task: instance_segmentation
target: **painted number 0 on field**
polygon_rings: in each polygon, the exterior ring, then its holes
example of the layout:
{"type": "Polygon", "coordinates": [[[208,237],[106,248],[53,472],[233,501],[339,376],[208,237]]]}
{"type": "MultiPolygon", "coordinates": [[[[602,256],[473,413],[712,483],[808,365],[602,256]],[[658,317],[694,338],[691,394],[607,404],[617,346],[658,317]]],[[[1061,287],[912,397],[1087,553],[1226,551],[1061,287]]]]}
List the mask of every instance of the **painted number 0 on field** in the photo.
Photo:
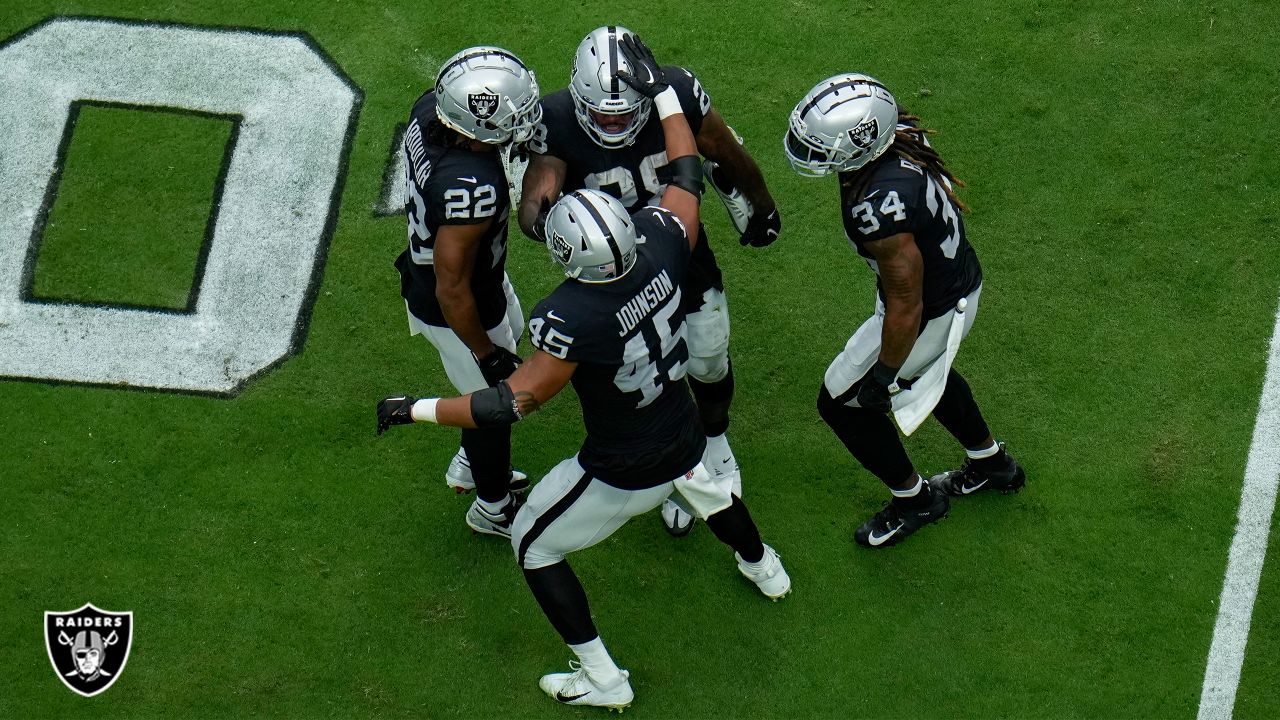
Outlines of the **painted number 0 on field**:
{"type": "Polygon", "coordinates": [[[54,19],[0,48],[0,257],[0,376],[227,394],[292,352],[322,256],[361,93],[300,36],[83,19],[54,19]],[[22,287],[37,259],[34,250],[51,195],[71,106],[78,101],[183,109],[239,118],[214,227],[196,303],[189,313],[43,301],[24,297],[22,287]]]}

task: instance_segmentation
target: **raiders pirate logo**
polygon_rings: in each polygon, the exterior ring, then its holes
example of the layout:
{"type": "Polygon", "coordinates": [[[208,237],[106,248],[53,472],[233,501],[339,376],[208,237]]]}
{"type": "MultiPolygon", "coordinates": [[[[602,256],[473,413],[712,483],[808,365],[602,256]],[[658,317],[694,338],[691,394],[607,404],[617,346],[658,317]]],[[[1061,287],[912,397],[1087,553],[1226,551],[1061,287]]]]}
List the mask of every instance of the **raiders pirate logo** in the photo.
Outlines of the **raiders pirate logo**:
{"type": "Polygon", "coordinates": [[[878,121],[874,118],[869,118],[849,131],[850,140],[858,147],[863,150],[870,148],[878,138],[879,132],[878,121]]]}
{"type": "Polygon", "coordinates": [[[487,119],[493,116],[496,111],[499,97],[495,94],[485,93],[471,93],[468,98],[468,104],[470,112],[476,117],[480,119],[487,119]]]}
{"type": "Polygon", "coordinates": [[[567,264],[572,256],[573,252],[573,248],[562,235],[553,232],[548,238],[548,242],[550,249],[562,264],[567,264]]]}
{"type": "Polygon", "coordinates": [[[84,697],[92,697],[105,691],[118,679],[126,664],[131,646],[133,623],[132,612],[114,612],[102,610],[88,603],[75,611],[45,612],[44,623],[46,646],[50,660],[57,675],[68,688],[84,697]]]}

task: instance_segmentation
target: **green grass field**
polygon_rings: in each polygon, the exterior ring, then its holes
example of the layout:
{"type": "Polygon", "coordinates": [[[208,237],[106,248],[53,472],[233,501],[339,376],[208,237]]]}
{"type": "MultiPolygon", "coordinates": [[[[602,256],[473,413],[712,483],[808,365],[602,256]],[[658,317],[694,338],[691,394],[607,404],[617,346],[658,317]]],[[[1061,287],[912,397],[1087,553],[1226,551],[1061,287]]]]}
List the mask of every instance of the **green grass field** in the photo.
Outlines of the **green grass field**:
{"type": "MultiPolygon", "coordinates": [[[[782,238],[769,249],[740,248],[715,200],[707,202],[709,236],[727,276],[737,390],[730,436],[744,472],[745,495],[766,539],[784,555],[796,592],[778,605],[763,600],[704,526],[682,541],[666,537],[655,512],[573,558],[610,651],[631,672],[637,698],[627,717],[1193,717],[1197,708],[1280,289],[1277,4],[1261,0],[1227,4],[1081,1],[655,3],[612,7],[548,2],[63,2],[0,0],[0,40],[60,14],[307,33],[362,93],[333,230],[297,353],[228,397],[5,378],[0,389],[0,718],[289,717],[600,717],[604,711],[558,707],[536,685],[571,657],[526,590],[506,542],[467,532],[464,500],[446,489],[441,477],[458,437],[448,429],[420,427],[374,437],[374,399],[391,392],[450,393],[435,353],[408,335],[392,261],[404,242],[404,217],[376,215],[393,132],[446,57],[464,46],[493,43],[513,50],[538,72],[544,91],[565,85],[574,46],[589,29],[615,21],[642,33],[661,60],[691,67],[758,161],[784,216],[782,238]],[[1023,494],[957,500],[950,519],[885,553],[854,546],[851,532],[887,495],[826,429],[812,406],[824,368],[871,308],[873,276],[842,239],[835,184],[791,174],[780,149],[789,109],[815,81],[847,69],[875,74],[938,133],[933,142],[967,187],[968,229],[987,276],[981,315],[958,360],[996,433],[1029,471],[1023,494]],[[128,668],[106,694],[86,700],[53,677],[42,635],[42,613],[89,603],[136,614],[128,668]]],[[[232,125],[217,118],[86,104],[72,133],[28,290],[34,300],[182,309],[188,303],[232,125]]],[[[1274,525],[1234,712],[1238,718],[1280,717],[1280,530],[1274,525]]],[[[571,391],[514,431],[516,463],[536,478],[579,447],[582,427],[571,391]]],[[[508,270],[527,310],[559,281],[543,249],[513,233],[508,270]]],[[[941,472],[961,460],[952,439],[932,421],[907,442],[920,469],[941,472]]]]}

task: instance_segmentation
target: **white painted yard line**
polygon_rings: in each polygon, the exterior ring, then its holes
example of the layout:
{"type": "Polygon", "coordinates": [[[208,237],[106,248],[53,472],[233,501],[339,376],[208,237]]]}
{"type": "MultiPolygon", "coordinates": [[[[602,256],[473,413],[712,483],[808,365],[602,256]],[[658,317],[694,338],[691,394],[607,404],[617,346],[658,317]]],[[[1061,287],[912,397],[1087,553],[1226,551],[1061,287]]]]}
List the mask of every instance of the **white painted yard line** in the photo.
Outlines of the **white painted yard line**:
{"type": "Polygon", "coordinates": [[[1246,468],[1236,531],[1232,542],[1201,694],[1198,720],[1224,720],[1232,717],[1250,626],[1252,613],[1265,556],[1280,474],[1280,310],[1272,337],[1262,393],[1246,468]]]}

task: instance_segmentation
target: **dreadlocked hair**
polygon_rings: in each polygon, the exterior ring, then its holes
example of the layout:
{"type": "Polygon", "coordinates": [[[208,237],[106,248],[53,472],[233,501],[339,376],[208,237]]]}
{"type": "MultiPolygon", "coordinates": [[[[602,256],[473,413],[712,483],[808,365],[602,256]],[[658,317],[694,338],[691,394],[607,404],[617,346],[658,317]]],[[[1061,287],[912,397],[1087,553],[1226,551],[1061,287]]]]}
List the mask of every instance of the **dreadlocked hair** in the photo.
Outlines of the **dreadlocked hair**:
{"type": "Polygon", "coordinates": [[[429,144],[445,148],[449,148],[462,145],[467,141],[466,137],[446,125],[436,117],[432,117],[428,120],[424,133],[424,137],[429,144]]]}
{"type": "MultiPolygon", "coordinates": [[[[887,154],[891,153],[922,168],[943,187],[951,201],[963,212],[969,212],[968,206],[961,201],[956,194],[954,188],[964,187],[965,183],[954,176],[946,167],[938,152],[926,142],[926,136],[935,133],[932,129],[918,127],[919,117],[902,110],[898,114],[898,125],[893,143],[889,146],[887,154]]],[[[843,184],[852,191],[851,197],[858,198],[864,196],[872,174],[866,171],[872,164],[868,164],[852,174],[843,184]]]]}

